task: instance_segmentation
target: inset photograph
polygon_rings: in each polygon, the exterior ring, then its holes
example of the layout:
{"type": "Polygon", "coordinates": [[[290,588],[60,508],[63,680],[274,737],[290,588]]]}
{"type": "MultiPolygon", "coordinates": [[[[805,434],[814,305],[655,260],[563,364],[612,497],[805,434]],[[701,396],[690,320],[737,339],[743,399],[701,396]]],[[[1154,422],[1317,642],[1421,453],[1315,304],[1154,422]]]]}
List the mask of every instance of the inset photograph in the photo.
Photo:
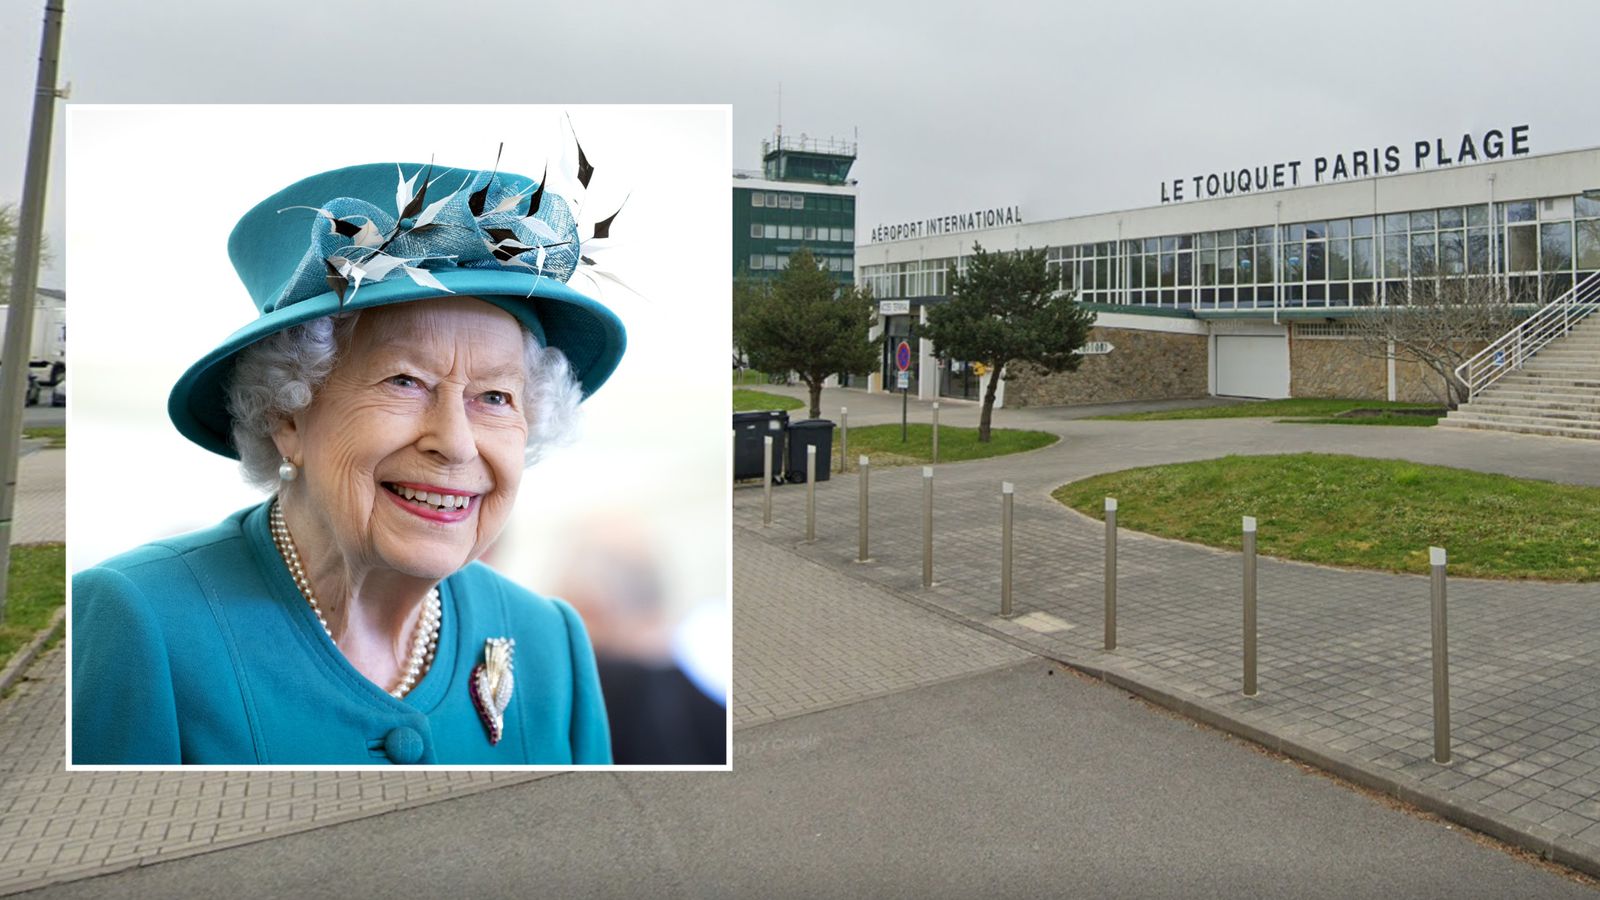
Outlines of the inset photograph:
{"type": "Polygon", "coordinates": [[[68,283],[74,295],[74,445],[68,450],[69,768],[169,766],[728,767],[731,649],[726,361],[731,314],[728,107],[332,106],[80,106],[68,110],[68,283]]]}

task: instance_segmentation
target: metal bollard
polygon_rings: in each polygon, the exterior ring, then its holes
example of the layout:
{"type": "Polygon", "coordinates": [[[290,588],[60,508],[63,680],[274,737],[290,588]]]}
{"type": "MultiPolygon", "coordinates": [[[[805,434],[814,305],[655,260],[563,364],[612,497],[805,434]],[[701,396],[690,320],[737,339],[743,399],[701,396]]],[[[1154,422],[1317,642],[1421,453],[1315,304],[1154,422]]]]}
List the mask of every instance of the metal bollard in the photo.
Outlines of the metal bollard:
{"type": "Polygon", "coordinates": [[[1430,546],[1431,580],[1434,737],[1434,762],[1446,765],[1451,762],[1446,605],[1446,568],[1447,556],[1444,548],[1430,546]]]}
{"type": "Polygon", "coordinates": [[[1243,520],[1243,608],[1244,612],[1243,633],[1243,692],[1245,696],[1256,696],[1258,692],[1257,677],[1257,580],[1256,549],[1257,525],[1255,517],[1245,516],[1243,520]]]}
{"type": "Polygon", "coordinates": [[[933,401],[932,406],[931,456],[933,464],[937,464],[939,460],[939,413],[940,405],[938,401],[933,401]]]}
{"type": "Polygon", "coordinates": [[[864,563],[869,561],[868,549],[869,505],[869,493],[868,484],[870,467],[868,457],[864,455],[859,458],[859,535],[858,562],[864,563]]]}
{"type": "Polygon", "coordinates": [[[815,542],[815,491],[816,445],[807,445],[806,471],[807,487],[807,519],[806,542],[815,542]]]}
{"type": "Polygon", "coordinates": [[[1001,579],[1001,609],[1000,613],[1002,617],[1011,617],[1013,613],[1012,601],[1013,521],[1014,485],[1009,482],[1002,482],[1002,556],[1001,579]]]}
{"type": "Polygon", "coordinates": [[[764,447],[764,459],[763,463],[764,479],[763,488],[764,496],[763,526],[770,525],[772,520],[772,484],[773,480],[772,463],[773,437],[766,435],[763,439],[764,447]]]}
{"type": "Polygon", "coordinates": [[[847,463],[848,457],[848,430],[847,407],[841,407],[840,420],[840,466],[838,470],[842,473],[848,471],[847,463]]]}
{"type": "Polygon", "coordinates": [[[1105,545],[1105,570],[1104,650],[1115,650],[1117,645],[1116,600],[1117,554],[1117,530],[1116,520],[1117,502],[1116,498],[1106,497],[1105,502],[1106,530],[1105,545]]]}
{"type": "Polygon", "coordinates": [[[933,581],[933,541],[932,537],[933,521],[933,467],[923,467],[924,497],[923,522],[923,561],[922,577],[924,589],[931,588],[933,581]]]}

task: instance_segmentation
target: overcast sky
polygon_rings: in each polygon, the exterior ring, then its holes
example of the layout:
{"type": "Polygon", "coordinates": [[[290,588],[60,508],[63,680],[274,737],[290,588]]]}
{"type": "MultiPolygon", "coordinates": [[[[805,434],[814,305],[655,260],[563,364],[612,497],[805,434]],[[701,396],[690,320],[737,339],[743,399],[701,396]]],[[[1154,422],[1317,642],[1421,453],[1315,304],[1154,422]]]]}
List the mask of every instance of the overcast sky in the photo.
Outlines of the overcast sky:
{"type": "MultiPolygon", "coordinates": [[[[1417,140],[1528,124],[1535,154],[1600,145],[1600,121],[1589,108],[1600,79],[1600,5],[1591,0],[1414,2],[1355,0],[1336,2],[865,3],[818,0],[790,3],[590,3],[458,2],[453,8],[410,0],[275,0],[271,3],[68,0],[61,75],[81,102],[732,102],[735,166],[758,167],[760,141],[782,120],[786,133],[859,138],[860,227],[981,207],[1020,204],[1027,221],[1156,204],[1162,179],[1417,140]]],[[[16,198],[20,190],[43,3],[14,0],[0,10],[0,198],[16,198]]],[[[59,256],[40,283],[62,284],[62,157],[58,130],[48,222],[59,256]]],[[[360,122],[306,121],[305,141],[334,141],[360,122]]],[[[106,209],[110,228],[135,211],[106,209]]],[[[154,184],[150,202],[174,200],[154,184]]]]}

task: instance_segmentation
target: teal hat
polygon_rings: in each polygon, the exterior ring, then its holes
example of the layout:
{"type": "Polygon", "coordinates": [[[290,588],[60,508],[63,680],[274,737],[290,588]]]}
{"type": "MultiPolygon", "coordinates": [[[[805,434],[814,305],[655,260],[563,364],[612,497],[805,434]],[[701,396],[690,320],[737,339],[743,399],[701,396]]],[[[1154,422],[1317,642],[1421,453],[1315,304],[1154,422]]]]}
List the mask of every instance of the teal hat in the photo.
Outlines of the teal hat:
{"type": "MultiPolygon", "coordinates": [[[[207,450],[238,459],[230,438],[232,420],[226,409],[227,385],[239,353],[256,342],[292,326],[341,312],[451,295],[476,297],[508,311],[544,345],[560,349],[567,357],[586,397],[599,388],[616,368],[627,342],[623,325],[612,311],[566,284],[575,271],[594,262],[582,253],[575,214],[564,198],[545,191],[543,181],[503,172],[442,169],[432,165],[380,163],[333,170],[298,181],[258,204],[241,218],[229,238],[229,256],[260,315],[190,367],[175,384],[167,408],[179,432],[207,450]]],[[[615,214],[594,226],[594,238],[607,238],[615,214]]],[[[591,168],[581,159],[579,179],[586,188],[591,168]]]]}

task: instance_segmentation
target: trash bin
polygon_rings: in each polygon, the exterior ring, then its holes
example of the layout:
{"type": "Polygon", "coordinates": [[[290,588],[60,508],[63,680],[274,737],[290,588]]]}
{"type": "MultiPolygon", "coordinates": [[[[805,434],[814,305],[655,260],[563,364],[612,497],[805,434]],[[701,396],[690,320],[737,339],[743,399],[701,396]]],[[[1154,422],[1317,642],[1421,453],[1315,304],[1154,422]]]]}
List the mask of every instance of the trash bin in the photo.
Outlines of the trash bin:
{"type": "Polygon", "coordinates": [[[739,412],[733,414],[733,426],[735,433],[734,464],[734,480],[751,478],[760,479],[764,473],[763,456],[764,438],[770,435],[773,439],[771,471],[775,482],[782,480],[783,451],[788,422],[788,412],[773,410],[769,411],[739,412]]]}
{"type": "Polygon", "coordinates": [[[806,447],[816,445],[816,477],[819,482],[829,480],[831,453],[831,440],[834,424],[830,419],[814,419],[791,422],[788,427],[788,448],[786,481],[804,484],[806,476],[806,447]]]}

